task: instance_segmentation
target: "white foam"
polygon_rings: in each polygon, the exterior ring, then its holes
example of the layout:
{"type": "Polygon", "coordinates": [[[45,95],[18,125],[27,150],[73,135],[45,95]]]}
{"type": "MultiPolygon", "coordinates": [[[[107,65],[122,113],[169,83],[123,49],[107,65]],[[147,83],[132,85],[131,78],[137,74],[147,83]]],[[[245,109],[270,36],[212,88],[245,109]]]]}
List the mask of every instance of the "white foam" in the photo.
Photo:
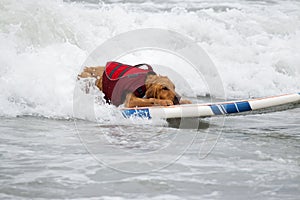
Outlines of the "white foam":
{"type": "MultiPolygon", "coordinates": [[[[232,1],[220,3],[204,1],[177,4],[176,8],[171,8],[173,4],[161,3],[145,3],[140,8],[136,5],[119,3],[107,5],[103,4],[70,3],[59,0],[54,1],[50,0],[41,1],[36,0],[2,0],[0,6],[0,116],[36,115],[67,118],[73,116],[73,97],[76,80],[76,75],[80,72],[81,66],[87,58],[90,52],[107,39],[120,33],[141,28],[161,28],[174,30],[193,39],[206,50],[218,69],[228,98],[239,98],[256,97],[300,91],[300,45],[300,3],[295,1],[279,1],[274,4],[232,1]],[[186,5],[189,9],[182,8],[186,5]]],[[[199,82],[188,77],[184,77],[190,82],[195,84],[191,87],[198,93],[206,93],[204,86],[199,87],[199,82]]],[[[106,63],[95,63],[95,65],[102,65],[106,63]]]]}

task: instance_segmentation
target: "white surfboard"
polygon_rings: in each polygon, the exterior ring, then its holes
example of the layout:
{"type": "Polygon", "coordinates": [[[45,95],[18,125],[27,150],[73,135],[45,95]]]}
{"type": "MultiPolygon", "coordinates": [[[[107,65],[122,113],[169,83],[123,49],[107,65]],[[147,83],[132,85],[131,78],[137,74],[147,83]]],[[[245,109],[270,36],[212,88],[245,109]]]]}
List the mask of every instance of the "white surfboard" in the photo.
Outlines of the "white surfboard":
{"type": "Polygon", "coordinates": [[[138,117],[147,119],[156,118],[166,119],[177,118],[209,117],[220,115],[236,114],[239,113],[253,111],[261,110],[273,107],[285,105],[293,103],[300,103],[300,93],[288,94],[282,95],[255,99],[235,101],[230,101],[214,103],[206,104],[191,104],[168,106],[145,107],[129,108],[124,108],[120,110],[125,118],[138,117]]]}

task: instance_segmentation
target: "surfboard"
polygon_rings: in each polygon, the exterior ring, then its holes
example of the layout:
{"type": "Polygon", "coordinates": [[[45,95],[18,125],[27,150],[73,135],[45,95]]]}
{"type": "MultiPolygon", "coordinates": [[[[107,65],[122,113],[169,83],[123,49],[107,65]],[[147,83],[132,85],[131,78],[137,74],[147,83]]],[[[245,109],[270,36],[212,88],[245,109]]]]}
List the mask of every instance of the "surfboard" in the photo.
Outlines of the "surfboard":
{"type": "Polygon", "coordinates": [[[136,117],[148,119],[155,118],[167,119],[178,118],[187,118],[204,117],[208,117],[222,115],[226,115],[242,113],[252,111],[257,111],[278,106],[286,105],[291,104],[296,104],[300,103],[300,92],[298,93],[281,95],[263,98],[259,98],[246,100],[232,101],[227,101],[214,103],[191,104],[168,106],[140,107],[134,108],[122,108],[121,111],[125,118],[131,118],[136,117]]]}

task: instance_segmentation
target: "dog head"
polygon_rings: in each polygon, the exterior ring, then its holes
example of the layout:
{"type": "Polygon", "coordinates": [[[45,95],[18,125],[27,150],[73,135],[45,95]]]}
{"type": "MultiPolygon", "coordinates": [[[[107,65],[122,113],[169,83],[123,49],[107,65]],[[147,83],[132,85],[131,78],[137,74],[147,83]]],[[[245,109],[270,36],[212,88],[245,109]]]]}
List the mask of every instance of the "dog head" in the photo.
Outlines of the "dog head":
{"type": "Polygon", "coordinates": [[[147,98],[154,98],[158,99],[169,100],[173,101],[174,104],[179,104],[179,97],[176,93],[175,90],[175,86],[171,80],[166,76],[154,75],[149,75],[146,80],[146,94],[145,94],[147,98]]]}

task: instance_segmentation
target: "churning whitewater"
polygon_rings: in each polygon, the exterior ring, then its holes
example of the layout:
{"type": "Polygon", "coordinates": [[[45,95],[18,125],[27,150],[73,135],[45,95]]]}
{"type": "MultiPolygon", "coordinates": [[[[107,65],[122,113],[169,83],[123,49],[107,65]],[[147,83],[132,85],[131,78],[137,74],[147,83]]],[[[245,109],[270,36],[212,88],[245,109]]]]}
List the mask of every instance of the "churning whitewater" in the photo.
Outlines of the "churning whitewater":
{"type": "MultiPolygon", "coordinates": [[[[193,2],[170,1],[159,4],[155,1],[145,2],[141,4],[133,2],[127,3],[81,2],[56,0],[56,1],[47,0],[43,1],[33,0],[1,0],[0,5],[0,91],[0,116],[7,116],[28,115],[64,118],[72,117],[73,96],[76,78],[89,54],[98,46],[113,36],[132,30],[144,28],[160,28],[175,31],[192,39],[205,50],[216,66],[223,82],[226,97],[230,99],[260,97],[300,91],[299,81],[300,73],[299,65],[300,61],[300,3],[296,1],[289,3],[285,1],[277,1],[276,3],[243,1],[233,1],[221,2],[207,1],[193,2]]],[[[197,86],[197,80],[190,81],[196,94],[202,95],[209,92],[197,86]]],[[[93,63],[98,66],[106,63],[93,63]]],[[[187,81],[191,77],[184,77],[187,81]]]]}

